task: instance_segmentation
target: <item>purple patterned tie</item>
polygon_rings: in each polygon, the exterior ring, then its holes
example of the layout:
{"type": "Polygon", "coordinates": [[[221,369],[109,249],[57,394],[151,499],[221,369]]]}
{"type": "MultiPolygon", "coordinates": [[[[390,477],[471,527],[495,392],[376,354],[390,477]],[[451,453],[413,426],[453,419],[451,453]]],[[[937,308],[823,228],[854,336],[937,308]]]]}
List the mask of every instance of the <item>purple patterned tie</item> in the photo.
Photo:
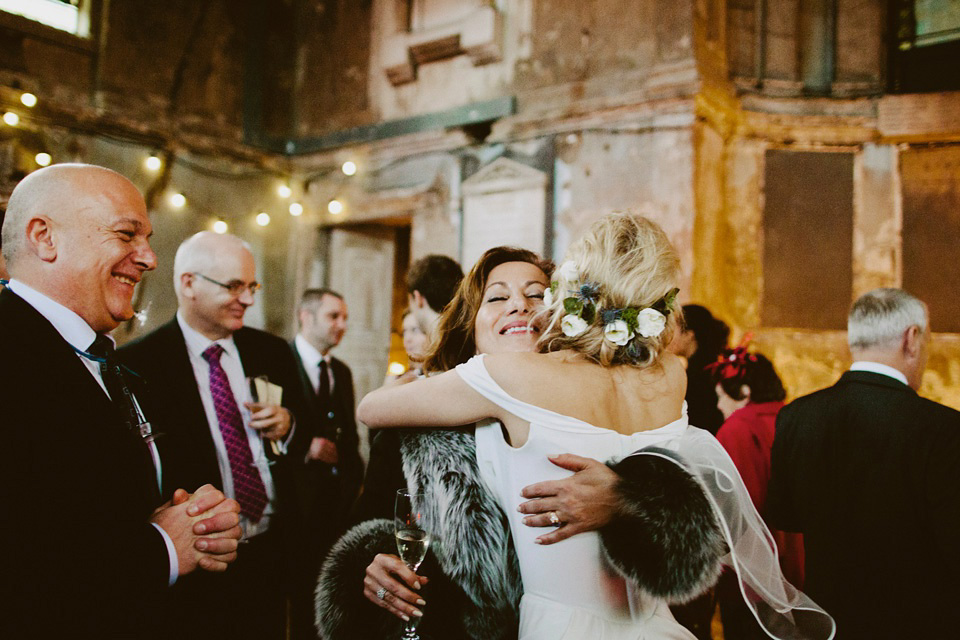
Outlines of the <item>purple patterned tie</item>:
{"type": "Polygon", "coordinates": [[[258,469],[253,464],[253,458],[238,406],[227,376],[220,363],[220,358],[224,350],[220,345],[213,344],[203,352],[202,357],[209,363],[209,375],[210,389],[220,429],[226,449],[233,479],[235,497],[241,508],[241,513],[255,523],[260,520],[268,501],[265,488],[258,469]]]}

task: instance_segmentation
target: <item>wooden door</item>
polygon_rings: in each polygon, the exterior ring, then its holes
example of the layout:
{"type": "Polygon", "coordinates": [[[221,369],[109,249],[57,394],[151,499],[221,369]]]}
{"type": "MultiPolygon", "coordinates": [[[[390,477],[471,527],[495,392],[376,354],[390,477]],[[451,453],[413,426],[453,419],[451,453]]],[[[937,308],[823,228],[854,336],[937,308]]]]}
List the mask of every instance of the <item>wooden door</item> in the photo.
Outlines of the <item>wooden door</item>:
{"type": "MultiPolygon", "coordinates": [[[[371,225],[344,229],[335,229],[331,232],[328,257],[329,271],[329,287],[343,295],[348,308],[348,329],[340,345],[333,350],[334,355],[347,363],[352,370],[357,402],[367,393],[381,386],[386,373],[390,343],[395,245],[395,233],[394,229],[371,225]]],[[[369,440],[366,425],[358,425],[360,438],[360,451],[365,464],[369,456],[369,440]]]]}

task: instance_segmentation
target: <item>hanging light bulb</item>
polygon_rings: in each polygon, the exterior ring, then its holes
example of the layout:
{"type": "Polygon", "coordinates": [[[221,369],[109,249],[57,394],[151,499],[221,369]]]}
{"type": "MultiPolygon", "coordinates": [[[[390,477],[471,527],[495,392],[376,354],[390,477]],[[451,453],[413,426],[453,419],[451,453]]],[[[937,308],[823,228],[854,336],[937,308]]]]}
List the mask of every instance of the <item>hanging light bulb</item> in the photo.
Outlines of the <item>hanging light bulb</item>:
{"type": "Polygon", "coordinates": [[[289,210],[290,215],[295,216],[301,216],[304,210],[303,205],[297,202],[290,203],[289,210]]]}
{"type": "Polygon", "coordinates": [[[21,103],[29,108],[34,107],[37,103],[37,98],[33,93],[26,92],[21,95],[20,98],[21,103]]]}
{"type": "Polygon", "coordinates": [[[327,208],[329,212],[334,215],[337,215],[343,212],[344,206],[339,200],[333,199],[328,203],[327,208]]]}
{"type": "Polygon", "coordinates": [[[282,198],[289,198],[292,194],[292,190],[289,185],[285,184],[278,185],[277,191],[278,195],[282,198]]]}
{"type": "Polygon", "coordinates": [[[19,117],[16,113],[7,111],[3,115],[3,120],[8,126],[14,127],[18,125],[20,121],[19,117]]]}
{"type": "Polygon", "coordinates": [[[348,176],[352,176],[356,174],[357,170],[357,165],[352,161],[347,160],[343,163],[341,167],[341,171],[348,176]]]}
{"type": "Polygon", "coordinates": [[[45,152],[41,152],[36,154],[35,161],[39,166],[44,167],[48,166],[51,163],[52,159],[51,155],[45,152]]]}
{"type": "Polygon", "coordinates": [[[185,206],[187,200],[184,194],[180,193],[175,193],[170,196],[170,204],[175,208],[179,209],[185,206]]]}
{"type": "Polygon", "coordinates": [[[260,226],[266,226],[270,223],[271,219],[268,213],[264,212],[260,212],[256,217],[256,223],[260,226]]]}
{"type": "Polygon", "coordinates": [[[151,171],[156,171],[160,169],[162,165],[161,159],[155,155],[151,155],[145,159],[144,164],[147,169],[151,171]]]}
{"type": "Polygon", "coordinates": [[[213,225],[213,231],[219,234],[223,234],[227,232],[228,228],[227,223],[223,220],[216,220],[213,225]]]}

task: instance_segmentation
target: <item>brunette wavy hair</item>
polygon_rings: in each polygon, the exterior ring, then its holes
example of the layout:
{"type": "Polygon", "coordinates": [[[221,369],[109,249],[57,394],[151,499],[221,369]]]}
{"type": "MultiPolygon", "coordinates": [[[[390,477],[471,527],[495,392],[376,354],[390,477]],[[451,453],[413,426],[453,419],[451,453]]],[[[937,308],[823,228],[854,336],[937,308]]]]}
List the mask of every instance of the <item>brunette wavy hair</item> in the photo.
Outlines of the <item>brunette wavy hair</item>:
{"type": "Polygon", "coordinates": [[[549,281],[554,269],[554,263],[529,250],[515,247],[499,246],[487,250],[462,280],[453,298],[443,311],[439,319],[434,338],[429,346],[422,368],[426,373],[447,371],[463,363],[476,354],[475,319],[483,300],[483,294],[490,272],[499,265],[511,262],[526,262],[542,270],[549,281]]]}

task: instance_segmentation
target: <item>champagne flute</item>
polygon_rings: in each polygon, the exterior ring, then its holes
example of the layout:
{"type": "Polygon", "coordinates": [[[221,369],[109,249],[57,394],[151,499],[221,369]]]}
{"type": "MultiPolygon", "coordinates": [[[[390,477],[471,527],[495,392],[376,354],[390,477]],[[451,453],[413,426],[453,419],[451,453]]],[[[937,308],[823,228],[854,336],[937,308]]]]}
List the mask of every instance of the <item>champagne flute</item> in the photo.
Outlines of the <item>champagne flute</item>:
{"type": "MultiPolygon", "coordinates": [[[[264,374],[259,376],[246,378],[246,386],[250,403],[257,404],[267,400],[266,398],[260,398],[260,393],[258,387],[258,381],[265,386],[269,383],[268,377],[264,374]]],[[[271,466],[276,462],[267,457],[265,452],[268,442],[258,431],[261,442],[261,446],[251,464],[253,467],[271,466]]],[[[257,409],[247,409],[248,423],[252,420],[252,415],[257,409]]]]}
{"type": "MultiPolygon", "coordinates": [[[[430,541],[430,532],[424,508],[425,495],[412,493],[405,489],[397,490],[395,506],[395,534],[399,556],[411,570],[416,571],[426,556],[430,541]]],[[[421,640],[416,628],[420,618],[412,617],[410,621],[406,623],[401,640],[421,640]]]]}

